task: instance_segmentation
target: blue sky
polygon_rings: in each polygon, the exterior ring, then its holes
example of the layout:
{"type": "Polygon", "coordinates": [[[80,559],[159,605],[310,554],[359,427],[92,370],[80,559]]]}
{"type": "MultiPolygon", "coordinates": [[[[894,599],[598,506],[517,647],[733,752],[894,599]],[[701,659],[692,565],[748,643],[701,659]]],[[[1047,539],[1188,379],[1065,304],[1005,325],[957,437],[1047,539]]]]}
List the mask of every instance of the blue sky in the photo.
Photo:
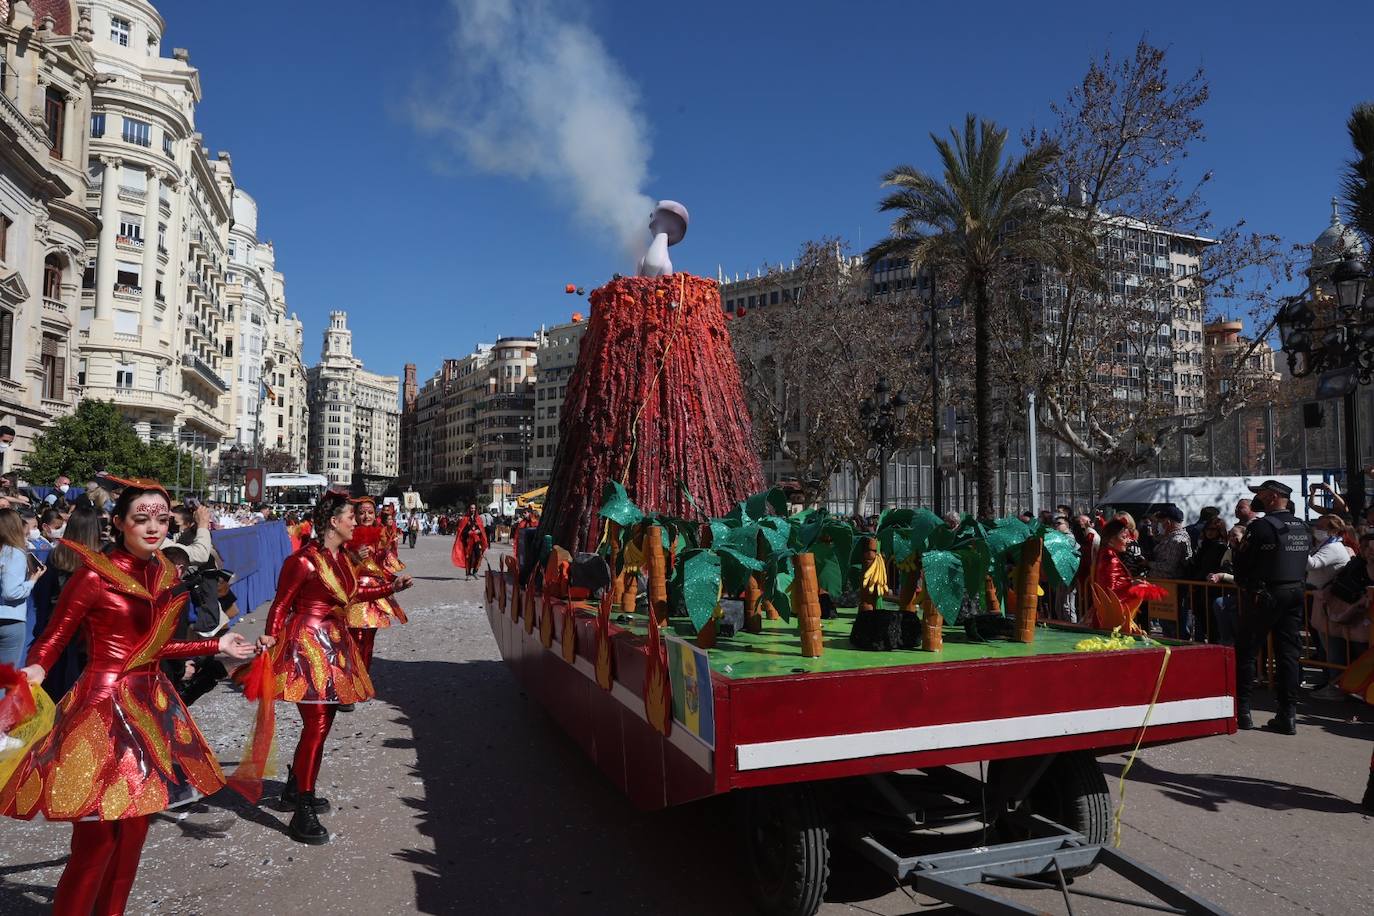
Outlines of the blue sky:
{"type": "MultiPolygon", "coordinates": [[[[655,4],[586,0],[564,3],[593,28],[639,93],[653,143],[645,194],[686,202],[694,218],[687,240],[673,252],[677,267],[714,276],[718,263],[731,273],[793,256],[802,240],[834,233],[866,246],[884,235],[885,222],[875,211],[881,172],[900,161],[933,167],[929,135],[974,112],[1013,128],[1048,120],[1047,104],[1063,96],[1102,49],[1128,52],[1143,33],[1170,49],[1171,69],[1180,76],[1201,64],[1211,81],[1206,143],[1194,153],[1196,166],[1216,170],[1208,199],[1219,222],[1245,217],[1250,228],[1306,243],[1325,227],[1348,145],[1343,125],[1353,103],[1374,97],[1367,50],[1374,4],[1349,4],[1325,18],[1303,4],[1104,3],[715,2],[655,4]]],[[[450,1],[242,0],[232,5],[163,1],[168,46],[187,47],[206,92],[197,120],[211,150],[231,150],[238,182],[260,201],[262,237],[274,240],[292,308],[306,321],[306,361],[314,363],[329,310],[347,309],[357,352],[371,370],[399,374],[404,362],[417,362],[422,380],[447,356],[462,356],[474,343],[564,320],[585,302],[563,294],[565,282],[592,288],[628,268],[616,242],[573,216],[567,196],[543,184],[483,173],[438,138],[417,129],[410,111],[451,79],[455,12],[450,1]]]]}

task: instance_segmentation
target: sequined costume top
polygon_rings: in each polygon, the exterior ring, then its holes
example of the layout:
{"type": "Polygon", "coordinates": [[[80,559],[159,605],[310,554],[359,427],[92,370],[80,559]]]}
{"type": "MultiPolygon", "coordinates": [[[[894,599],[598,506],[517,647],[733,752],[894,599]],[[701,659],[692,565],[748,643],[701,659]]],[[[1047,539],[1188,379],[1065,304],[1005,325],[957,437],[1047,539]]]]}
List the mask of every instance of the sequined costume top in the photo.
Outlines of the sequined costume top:
{"type": "MultiPolygon", "coordinates": [[[[376,524],[366,526],[358,525],[347,547],[357,575],[360,591],[389,584],[404,567],[396,557],[396,540],[387,526],[376,524]],[[363,547],[371,548],[367,558],[359,555],[363,547]]],[[[406,614],[392,595],[369,600],[358,598],[349,604],[345,617],[347,626],[355,628],[388,628],[395,621],[403,624],[407,622],[406,614]]]]}
{"type": "Polygon", "coordinates": [[[106,555],[66,541],[85,561],[67,582],[48,625],[29,651],[28,663],[48,669],[78,631],[84,636],[89,660],[79,679],[59,704],[53,730],[37,744],[0,790],[0,814],[26,819],[39,815],[51,820],[116,819],[146,815],[218,790],[225,782],[217,760],[158,664],[161,659],[201,657],[218,653],[218,639],[171,640],[188,595],[177,586],[176,568],[159,552],[142,561],[118,546],[106,555]]]}
{"type": "Polygon", "coordinates": [[[279,640],[271,651],[278,700],[296,703],[354,703],[371,699],[375,694],[357,647],[346,629],[346,609],[356,601],[372,601],[392,595],[394,584],[359,587],[358,576],[344,549],[334,554],[312,541],[286,559],[280,572],[276,596],[267,617],[266,633],[279,640]]]}

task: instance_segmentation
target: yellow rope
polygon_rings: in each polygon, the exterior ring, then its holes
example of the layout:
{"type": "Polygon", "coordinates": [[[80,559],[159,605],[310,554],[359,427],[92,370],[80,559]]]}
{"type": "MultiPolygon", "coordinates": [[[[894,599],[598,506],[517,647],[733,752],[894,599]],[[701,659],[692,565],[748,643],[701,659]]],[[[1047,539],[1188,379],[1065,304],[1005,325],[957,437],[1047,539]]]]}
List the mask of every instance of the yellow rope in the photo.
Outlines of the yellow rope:
{"type": "Polygon", "coordinates": [[[1125,803],[1126,777],[1136,759],[1153,713],[1156,707],[1170,660],[1172,651],[1170,646],[1165,644],[1163,661],[1157,679],[1153,695],[1141,726],[1139,735],[1119,779],[1119,800],[1114,815],[1113,842],[1114,849],[1121,846],[1121,827],[1125,803]]]}

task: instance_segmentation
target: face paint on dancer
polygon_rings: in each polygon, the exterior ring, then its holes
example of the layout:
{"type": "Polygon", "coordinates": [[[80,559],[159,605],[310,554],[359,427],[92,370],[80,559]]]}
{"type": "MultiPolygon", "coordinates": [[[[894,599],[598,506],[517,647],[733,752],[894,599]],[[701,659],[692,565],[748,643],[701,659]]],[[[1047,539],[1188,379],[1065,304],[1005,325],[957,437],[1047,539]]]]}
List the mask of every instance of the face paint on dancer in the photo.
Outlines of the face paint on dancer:
{"type": "Polygon", "coordinates": [[[146,492],[134,497],[124,516],[114,515],[111,522],[121,534],[124,548],[139,559],[146,560],[165,542],[170,522],[170,507],[165,496],[157,492],[146,492]]]}

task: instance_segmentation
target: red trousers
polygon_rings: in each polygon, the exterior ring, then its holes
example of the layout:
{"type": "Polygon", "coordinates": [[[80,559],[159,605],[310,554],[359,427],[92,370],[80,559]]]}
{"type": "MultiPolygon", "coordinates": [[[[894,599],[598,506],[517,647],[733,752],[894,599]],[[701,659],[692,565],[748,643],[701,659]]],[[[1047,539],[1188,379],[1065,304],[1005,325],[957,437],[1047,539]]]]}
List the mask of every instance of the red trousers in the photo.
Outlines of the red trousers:
{"type": "Polygon", "coordinates": [[[350,627],[348,630],[358,647],[362,656],[365,668],[370,673],[375,637],[377,632],[376,628],[356,628],[350,627]]]}
{"type": "Polygon", "coordinates": [[[149,825],[149,817],[144,816],[110,821],[81,821],[73,823],[71,855],[56,888],[53,910],[54,916],[119,916],[123,914],[136,875],[149,825]]]}
{"type": "Polygon", "coordinates": [[[337,711],[337,704],[297,704],[303,727],[293,760],[292,771],[298,792],[313,792],[322,761],[324,745],[337,711]]]}

